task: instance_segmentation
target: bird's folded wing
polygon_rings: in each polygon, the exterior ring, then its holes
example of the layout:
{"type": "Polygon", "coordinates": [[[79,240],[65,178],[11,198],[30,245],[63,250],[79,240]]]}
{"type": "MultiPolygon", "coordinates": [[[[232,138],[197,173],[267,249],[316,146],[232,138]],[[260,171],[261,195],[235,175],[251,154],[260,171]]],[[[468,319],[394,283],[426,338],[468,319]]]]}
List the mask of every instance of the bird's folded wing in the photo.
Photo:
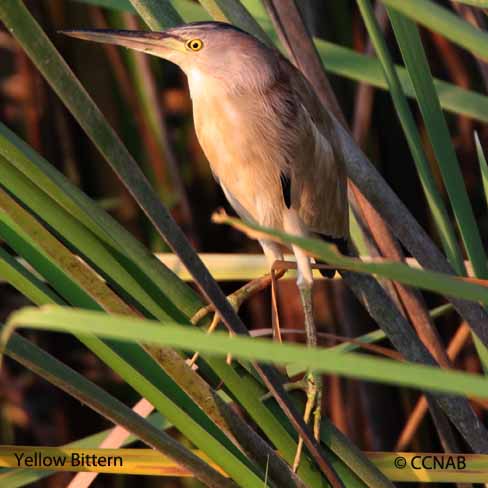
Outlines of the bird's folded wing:
{"type": "Polygon", "coordinates": [[[349,228],[347,190],[347,179],[345,166],[340,148],[336,139],[330,116],[323,106],[309,83],[297,69],[286,61],[284,67],[287,72],[292,89],[300,108],[297,121],[301,131],[300,142],[297,147],[290,168],[290,174],[292,181],[292,205],[298,209],[300,217],[311,231],[337,238],[347,237],[349,228]]]}

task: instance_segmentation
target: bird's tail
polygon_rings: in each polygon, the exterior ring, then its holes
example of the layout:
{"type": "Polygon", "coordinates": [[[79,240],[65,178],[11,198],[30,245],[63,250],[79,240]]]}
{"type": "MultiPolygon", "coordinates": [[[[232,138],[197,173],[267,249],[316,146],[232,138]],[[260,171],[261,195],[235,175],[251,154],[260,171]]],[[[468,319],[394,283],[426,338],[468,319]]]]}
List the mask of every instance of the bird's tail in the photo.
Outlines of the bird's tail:
{"type": "MultiPolygon", "coordinates": [[[[337,238],[329,236],[322,234],[317,234],[318,237],[328,243],[335,244],[340,252],[345,255],[348,255],[348,242],[347,238],[337,238]]],[[[333,278],[337,270],[335,269],[320,269],[319,272],[326,278],[333,278]]],[[[317,264],[327,264],[326,262],[316,259],[317,264]]]]}

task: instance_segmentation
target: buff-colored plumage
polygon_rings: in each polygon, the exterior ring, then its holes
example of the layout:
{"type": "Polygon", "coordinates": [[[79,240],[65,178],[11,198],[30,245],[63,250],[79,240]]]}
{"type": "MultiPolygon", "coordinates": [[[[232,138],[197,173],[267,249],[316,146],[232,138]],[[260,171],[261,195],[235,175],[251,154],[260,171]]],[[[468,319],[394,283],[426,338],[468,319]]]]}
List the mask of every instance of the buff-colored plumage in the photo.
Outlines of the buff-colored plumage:
{"type": "MultiPolygon", "coordinates": [[[[187,75],[192,99],[196,132],[214,175],[237,213],[260,224],[300,236],[314,233],[344,240],[348,235],[348,211],[345,167],[335,140],[329,115],[302,74],[280,54],[246,33],[229,25],[216,22],[203,22],[177,27],[161,33],[125,31],[71,31],[67,33],[75,37],[120,45],[155,55],[177,64],[187,75]]],[[[313,281],[310,259],[300,247],[292,246],[297,262],[298,284],[304,312],[307,343],[316,347],[317,339],[313,317],[311,292],[313,281]]],[[[304,417],[307,422],[314,408],[314,436],[319,439],[321,393],[320,378],[311,371],[307,376],[307,402],[304,417]]],[[[262,239],[260,243],[270,263],[282,258],[281,249],[274,242],[262,239]]],[[[294,464],[296,470],[300,459],[301,439],[294,464]]]]}
{"type": "Polygon", "coordinates": [[[329,116],[303,75],[277,51],[268,47],[250,35],[230,25],[217,22],[199,22],[170,29],[162,33],[126,31],[69,31],[68,34],[81,38],[122,45],[168,59],[181,67],[187,75],[193,104],[195,127],[199,141],[207,157],[214,175],[237,212],[244,217],[249,217],[263,225],[285,230],[284,217],[288,211],[283,193],[283,181],[291,183],[291,208],[297,211],[302,232],[313,232],[336,238],[345,238],[348,234],[348,211],[345,168],[333,136],[329,116]],[[196,52],[192,52],[187,43],[196,38],[203,46],[196,52]]]}
{"type": "Polygon", "coordinates": [[[291,182],[291,207],[296,209],[307,230],[337,238],[348,237],[348,222],[346,176],[344,166],[329,130],[330,124],[327,113],[322,109],[318,100],[301,73],[276,52],[276,66],[273,77],[263,80],[259,90],[241,91],[228,90],[226,80],[218,81],[201,93],[194,85],[199,83],[199,74],[189,72],[189,78],[194,107],[194,118],[197,135],[215,176],[236,211],[243,217],[249,217],[263,225],[283,230],[283,216],[287,209],[283,195],[282,178],[289,178],[291,182]]]}

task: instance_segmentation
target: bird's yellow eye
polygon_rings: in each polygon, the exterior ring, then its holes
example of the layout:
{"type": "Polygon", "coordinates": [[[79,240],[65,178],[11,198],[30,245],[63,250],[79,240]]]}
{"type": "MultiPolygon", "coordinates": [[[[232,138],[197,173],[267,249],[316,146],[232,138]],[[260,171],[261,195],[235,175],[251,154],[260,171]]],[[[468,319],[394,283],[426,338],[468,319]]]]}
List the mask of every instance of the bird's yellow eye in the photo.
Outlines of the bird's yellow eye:
{"type": "Polygon", "coordinates": [[[203,46],[203,42],[199,39],[194,39],[187,41],[186,46],[189,49],[196,52],[197,51],[201,50],[203,46]]]}

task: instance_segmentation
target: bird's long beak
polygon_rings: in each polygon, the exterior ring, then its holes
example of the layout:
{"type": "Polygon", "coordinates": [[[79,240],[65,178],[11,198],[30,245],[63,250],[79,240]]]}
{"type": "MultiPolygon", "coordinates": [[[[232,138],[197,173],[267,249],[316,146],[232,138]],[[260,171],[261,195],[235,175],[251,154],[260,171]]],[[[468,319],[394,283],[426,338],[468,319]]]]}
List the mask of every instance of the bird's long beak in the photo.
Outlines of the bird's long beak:
{"type": "Polygon", "coordinates": [[[170,51],[184,51],[184,42],[177,36],[168,32],[133,31],[129,30],[106,30],[102,29],[86,30],[63,30],[58,32],[75,38],[97,42],[117,45],[165,58],[167,58],[170,51]]]}

